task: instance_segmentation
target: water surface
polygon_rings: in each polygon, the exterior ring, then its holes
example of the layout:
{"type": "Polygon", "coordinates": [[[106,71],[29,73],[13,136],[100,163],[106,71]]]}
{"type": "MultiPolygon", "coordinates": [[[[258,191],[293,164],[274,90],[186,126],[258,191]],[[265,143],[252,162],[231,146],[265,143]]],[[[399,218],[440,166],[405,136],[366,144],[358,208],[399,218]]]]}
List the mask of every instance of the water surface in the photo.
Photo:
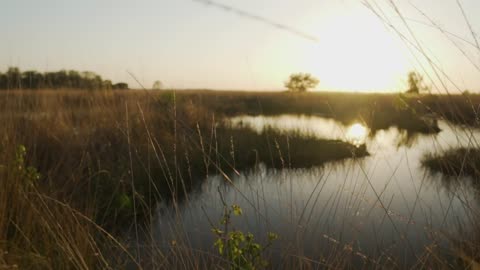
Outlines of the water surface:
{"type": "MultiPolygon", "coordinates": [[[[420,160],[425,153],[460,146],[477,145],[475,140],[480,139],[480,132],[450,125],[440,120],[441,133],[433,135],[413,134],[393,128],[370,134],[368,129],[360,123],[345,126],[333,120],[314,116],[283,115],[278,117],[248,116],[231,118],[232,126],[249,126],[261,134],[267,127],[321,138],[346,140],[358,144],[366,143],[370,156],[360,159],[329,163],[324,166],[306,169],[268,169],[263,165],[227,178],[218,175],[209,177],[200,188],[176,206],[160,205],[153,227],[155,238],[160,246],[166,248],[179,238],[188,239],[189,246],[213,253],[214,237],[211,224],[219,220],[223,209],[219,193],[224,197],[228,204],[239,204],[243,209],[244,216],[234,218],[234,227],[245,231],[249,231],[261,238],[270,230],[281,236],[272,250],[274,258],[284,258],[286,254],[303,255],[320,262],[335,252],[349,250],[354,261],[407,266],[411,265],[431,250],[438,250],[441,254],[450,244],[443,235],[453,233],[459,224],[466,227],[471,216],[478,211],[478,195],[466,179],[461,179],[453,185],[447,185],[440,174],[433,175],[423,170],[420,160]]],[[[279,259],[275,266],[282,266],[279,259]]]]}

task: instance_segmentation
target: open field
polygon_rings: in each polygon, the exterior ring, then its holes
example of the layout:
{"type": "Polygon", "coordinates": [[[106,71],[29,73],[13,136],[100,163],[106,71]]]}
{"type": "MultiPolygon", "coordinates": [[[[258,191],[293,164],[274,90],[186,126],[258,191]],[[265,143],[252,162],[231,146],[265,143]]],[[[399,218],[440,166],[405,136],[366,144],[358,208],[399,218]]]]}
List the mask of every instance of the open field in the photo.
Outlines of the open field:
{"type": "MultiPolygon", "coordinates": [[[[475,108],[480,105],[480,95],[458,96],[409,96],[393,94],[293,93],[186,91],[91,91],[44,90],[40,91],[0,91],[0,177],[0,267],[16,265],[23,269],[116,268],[131,264],[139,268],[144,265],[122,234],[129,228],[137,232],[152,217],[159,202],[174,205],[183,201],[211,175],[221,175],[227,184],[234,177],[261,164],[277,169],[309,168],[347,159],[360,160],[369,154],[365,146],[357,147],[347,141],[310,137],[295,133],[285,133],[269,127],[261,135],[246,127],[232,127],[227,124],[228,117],[242,115],[266,115],[301,114],[321,116],[349,125],[356,122],[364,123],[374,134],[393,127],[411,134],[437,134],[440,130],[437,121],[442,119],[474,129],[478,126],[475,108]]],[[[158,251],[158,260],[165,260],[163,267],[204,268],[213,264],[224,265],[214,254],[205,254],[198,259],[185,243],[180,243],[167,254],[158,251]]],[[[326,261],[333,266],[349,266],[340,263],[346,255],[340,252],[326,261]]],[[[288,261],[293,265],[315,268],[303,263],[309,258],[299,255],[302,259],[288,261]]],[[[469,160],[468,171],[478,172],[476,159],[469,160]]],[[[445,266],[439,261],[425,260],[433,265],[445,266]]],[[[456,161],[444,158],[446,162],[452,164],[456,161]]]]}

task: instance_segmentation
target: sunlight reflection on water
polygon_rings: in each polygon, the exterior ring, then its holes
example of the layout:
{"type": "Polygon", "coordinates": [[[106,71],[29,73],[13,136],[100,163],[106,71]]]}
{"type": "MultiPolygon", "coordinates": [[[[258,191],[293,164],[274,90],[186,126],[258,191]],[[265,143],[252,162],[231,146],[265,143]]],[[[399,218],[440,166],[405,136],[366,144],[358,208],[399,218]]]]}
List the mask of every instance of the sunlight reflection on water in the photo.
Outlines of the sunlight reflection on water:
{"type": "Polygon", "coordinates": [[[301,115],[282,115],[280,116],[240,116],[234,117],[229,120],[230,124],[234,127],[247,127],[252,129],[258,133],[263,133],[266,129],[271,128],[282,132],[295,133],[306,136],[310,136],[323,139],[333,139],[346,141],[351,143],[358,147],[366,143],[370,132],[368,128],[362,124],[357,122],[349,126],[345,126],[334,120],[324,118],[301,115]]]}
{"type": "Polygon", "coordinates": [[[363,125],[359,123],[355,123],[349,127],[346,133],[346,140],[358,147],[366,142],[367,137],[369,133],[367,128],[363,125]]]}

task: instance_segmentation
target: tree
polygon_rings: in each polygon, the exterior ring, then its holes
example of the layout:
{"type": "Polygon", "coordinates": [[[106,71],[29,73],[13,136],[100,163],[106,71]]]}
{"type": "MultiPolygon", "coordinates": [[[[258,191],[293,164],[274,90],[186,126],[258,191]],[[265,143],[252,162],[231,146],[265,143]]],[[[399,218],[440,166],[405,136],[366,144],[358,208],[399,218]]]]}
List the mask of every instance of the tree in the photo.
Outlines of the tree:
{"type": "Polygon", "coordinates": [[[43,75],[35,71],[26,71],[22,73],[22,78],[21,85],[22,83],[22,88],[27,89],[36,89],[40,88],[41,84],[43,81],[43,75]]]}
{"type": "Polygon", "coordinates": [[[113,84],[112,87],[113,90],[128,90],[129,88],[127,83],[120,82],[120,83],[113,84]]]}
{"type": "Polygon", "coordinates": [[[155,81],[152,87],[153,90],[159,90],[163,88],[163,83],[162,85],[161,81],[157,81],[159,80],[155,81]]]}
{"type": "Polygon", "coordinates": [[[101,76],[93,72],[86,71],[82,72],[71,70],[70,71],[62,70],[54,72],[47,72],[41,73],[33,70],[21,72],[18,67],[9,67],[6,73],[0,72],[0,90],[17,89],[38,89],[42,88],[59,89],[63,88],[74,89],[86,89],[93,90],[117,88],[118,89],[128,89],[128,85],[124,83],[119,83],[114,86],[110,80],[103,80],[101,76]]]}
{"type": "Polygon", "coordinates": [[[15,67],[9,67],[6,73],[7,81],[7,88],[10,89],[21,89],[21,73],[19,69],[15,67]]]}
{"type": "Polygon", "coordinates": [[[104,80],[102,84],[102,88],[105,90],[111,90],[112,88],[112,81],[110,80],[104,80]]]}
{"type": "Polygon", "coordinates": [[[0,89],[7,89],[8,85],[8,79],[6,74],[0,73],[0,89]]]}
{"type": "Polygon", "coordinates": [[[290,91],[295,92],[304,92],[311,88],[313,88],[317,86],[319,82],[319,80],[314,77],[310,74],[306,73],[297,73],[290,75],[290,76],[289,80],[285,82],[285,87],[289,89],[290,91]]]}
{"type": "Polygon", "coordinates": [[[419,91],[428,91],[429,89],[429,87],[424,84],[422,75],[414,71],[412,71],[408,73],[408,82],[409,88],[407,91],[407,93],[417,94],[421,92],[419,91]]]}

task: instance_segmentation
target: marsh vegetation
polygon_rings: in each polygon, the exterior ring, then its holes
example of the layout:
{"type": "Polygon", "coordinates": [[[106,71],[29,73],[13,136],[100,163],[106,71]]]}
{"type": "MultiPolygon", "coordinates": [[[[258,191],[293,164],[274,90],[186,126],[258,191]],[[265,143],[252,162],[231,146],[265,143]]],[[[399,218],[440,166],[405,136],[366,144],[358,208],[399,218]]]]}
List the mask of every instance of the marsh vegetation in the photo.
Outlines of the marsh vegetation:
{"type": "MultiPolygon", "coordinates": [[[[377,94],[343,94],[186,91],[63,91],[44,90],[40,91],[8,91],[0,93],[1,155],[2,215],[0,222],[2,264],[24,268],[60,269],[65,268],[207,268],[229,264],[215,252],[211,220],[217,220],[226,205],[235,204],[243,208],[243,215],[231,223],[240,238],[251,235],[260,238],[237,247],[267,246],[260,257],[272,267],[316,268],[322,265],[331,267],[376,266],[404,268],[419,264],[446,267],[457,265],[449,237],[455,237],[459,220],[463,230],[475,229],[471,222],[477,213],[476,193],[466,185],[447,190],[421,167],[422,156],[429,150],[441,146],[460,147],[478,137],[475,124],[467,113],[442,118],[431,115],[447,115],[452,107],[462,108],[464,100],[443,96],[412,96],[377,94]],[[263,237],[270,231],[280,237],[269,245],[263,237]],[[466,140],[458,138],[460,123],[468,135],[466,140]],[[448,108],[441,106],[442,101],[451,104],[448,108]],[[438,205],[450,205],[450,211],[438,205]],[[453,194],[463,194],[459,200],[453,194]]],[[[442,158],[448,164],[455,164],[456,158],[442,158]]],[[[478,102],[477,96],[471,96],[470,102],[478,102]]]]}

